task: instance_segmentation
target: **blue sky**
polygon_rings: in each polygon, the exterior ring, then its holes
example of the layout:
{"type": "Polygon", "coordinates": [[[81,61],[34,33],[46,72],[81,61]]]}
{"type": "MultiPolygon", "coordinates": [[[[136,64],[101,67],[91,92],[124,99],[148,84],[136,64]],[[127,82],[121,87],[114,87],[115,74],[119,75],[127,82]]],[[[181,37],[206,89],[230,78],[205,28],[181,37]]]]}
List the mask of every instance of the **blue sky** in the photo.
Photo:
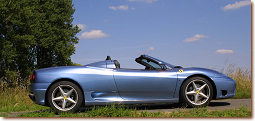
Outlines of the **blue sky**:
{"type": "Polygon", "coordinates": [[[234,64],[243,68],[250,68],[251,64],[251,12],[250,1],[244,0],[73,0],[75,11],[73,24],[79,26],[82,31],[76,35],[81,39],[77,45],[75,54],[71,56],[72,61],[84,65],[92,62],[104,60],[108,54],[114,59],[118,59],[122,68],[140,68],[141,66],[135,62],[134,59],[142,54],[147,54],[174,65],[180,65],[184,67],[198,67],[213,68],[217,70],[221,69],[230,64],[234,64]]]}

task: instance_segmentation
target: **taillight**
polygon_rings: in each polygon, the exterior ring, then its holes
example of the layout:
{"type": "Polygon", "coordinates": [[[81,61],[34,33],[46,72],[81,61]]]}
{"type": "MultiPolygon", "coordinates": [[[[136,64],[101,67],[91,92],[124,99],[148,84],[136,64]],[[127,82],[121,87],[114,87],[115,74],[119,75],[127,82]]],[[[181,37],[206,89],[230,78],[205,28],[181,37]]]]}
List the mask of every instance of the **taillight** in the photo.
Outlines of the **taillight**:
{"type": "Polygon", "coordinates": [[[34,80],[35,79],[35,75],[31,75],[31,80],[34,80]]]}
{"type": "Polygon", "coordinates": [[[35,72],[33,72],[33,73],[30,77],[30,83],[34,83],[35,81],[35,72]]]}

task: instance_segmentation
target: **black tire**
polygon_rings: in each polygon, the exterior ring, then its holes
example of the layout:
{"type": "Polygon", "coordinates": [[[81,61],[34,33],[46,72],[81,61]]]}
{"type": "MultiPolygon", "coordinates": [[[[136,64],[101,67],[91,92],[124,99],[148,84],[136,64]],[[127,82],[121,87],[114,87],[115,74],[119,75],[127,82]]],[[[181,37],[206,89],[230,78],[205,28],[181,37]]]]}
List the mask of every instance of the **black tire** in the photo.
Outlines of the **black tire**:
{"type": "Polygon", "coordinates": [[[182,106],[187,107],[204,107],[208,105],[212,99],[213,95],[213,88],[211,83],[206,78],[200,77],[193,77],[191,78],[190,78],[183,83],[180,89],[180,102],[182,106]],[[196,88],[194,88],[193,83],[194,82],[196,86],[196,88]],[[200,87],[203,90],[199,90],[200,87]],[[205,86],[202,85],[206,84],[205,86]],[[203,88],[201,87],[203,86],[203,88]],[[202,95],[203,94],[205,95],[202,95]]]}
{"type": "Polygon", "coordinates": [[[49,103],[52,110],[58,113],[61,112],[74,112],[78,111],[80,107],[81,107],[84,102],[84,97],[81,89],[75,84],[71,82],[67,81],[61,81],[54,84],[50,87],[48,92],[47,94],[47,98],[49,103]],[[63,107],[63,105],[65,101],[65,105],[63,107]],[[60,93],[63,91],[64,91],[64,93],[60,93]],[[70,94],[68,93],[69,91],[70,93],[70,94]],[[61,87],[61,91],[60,89],[61,87]],[[61,99],[62,98],[64,99],[61,99]]]}

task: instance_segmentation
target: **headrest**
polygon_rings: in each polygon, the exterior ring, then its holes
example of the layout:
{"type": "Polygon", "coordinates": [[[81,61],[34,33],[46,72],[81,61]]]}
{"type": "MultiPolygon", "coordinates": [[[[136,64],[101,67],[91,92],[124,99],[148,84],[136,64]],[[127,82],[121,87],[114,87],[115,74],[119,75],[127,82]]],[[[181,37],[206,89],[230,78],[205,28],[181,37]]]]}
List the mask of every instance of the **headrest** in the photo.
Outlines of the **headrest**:
{"type": "Polygon", "coordinates": [[[106,60],[111,60],[111,57],[109,56],[107,56],[106,60]]]}

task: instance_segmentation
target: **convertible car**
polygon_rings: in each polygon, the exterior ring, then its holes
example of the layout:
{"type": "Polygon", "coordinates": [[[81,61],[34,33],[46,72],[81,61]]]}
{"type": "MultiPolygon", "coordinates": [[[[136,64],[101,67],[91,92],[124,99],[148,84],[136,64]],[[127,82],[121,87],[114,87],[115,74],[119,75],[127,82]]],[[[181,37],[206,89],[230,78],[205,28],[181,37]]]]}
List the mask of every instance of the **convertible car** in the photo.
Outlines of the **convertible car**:
{"type": "Polygon", "coordinates": [[[114,104],[140,104],[163,103],[180,103],[192,107],[207,106],[212,99],[217,99],[230,98],[235,95],[236,87],[235,81],[229,77],[223,74],[213,70],[201,68],[183,68],[180,66],[175,66],[150,56],[146,55],[142,55],[134,60],[145,67],[142,69],[131,69],[121,68],[120,63],[116,60],[112,60],[108,55],[106,60],[93,63],[83,66],[67,66],[46,68],[37,70],[34,71],[31,77],[30,92],[29,96],[36,104],[49,106],[54,110],[58,112],[74,112],[83,106],[114,104]]]}

